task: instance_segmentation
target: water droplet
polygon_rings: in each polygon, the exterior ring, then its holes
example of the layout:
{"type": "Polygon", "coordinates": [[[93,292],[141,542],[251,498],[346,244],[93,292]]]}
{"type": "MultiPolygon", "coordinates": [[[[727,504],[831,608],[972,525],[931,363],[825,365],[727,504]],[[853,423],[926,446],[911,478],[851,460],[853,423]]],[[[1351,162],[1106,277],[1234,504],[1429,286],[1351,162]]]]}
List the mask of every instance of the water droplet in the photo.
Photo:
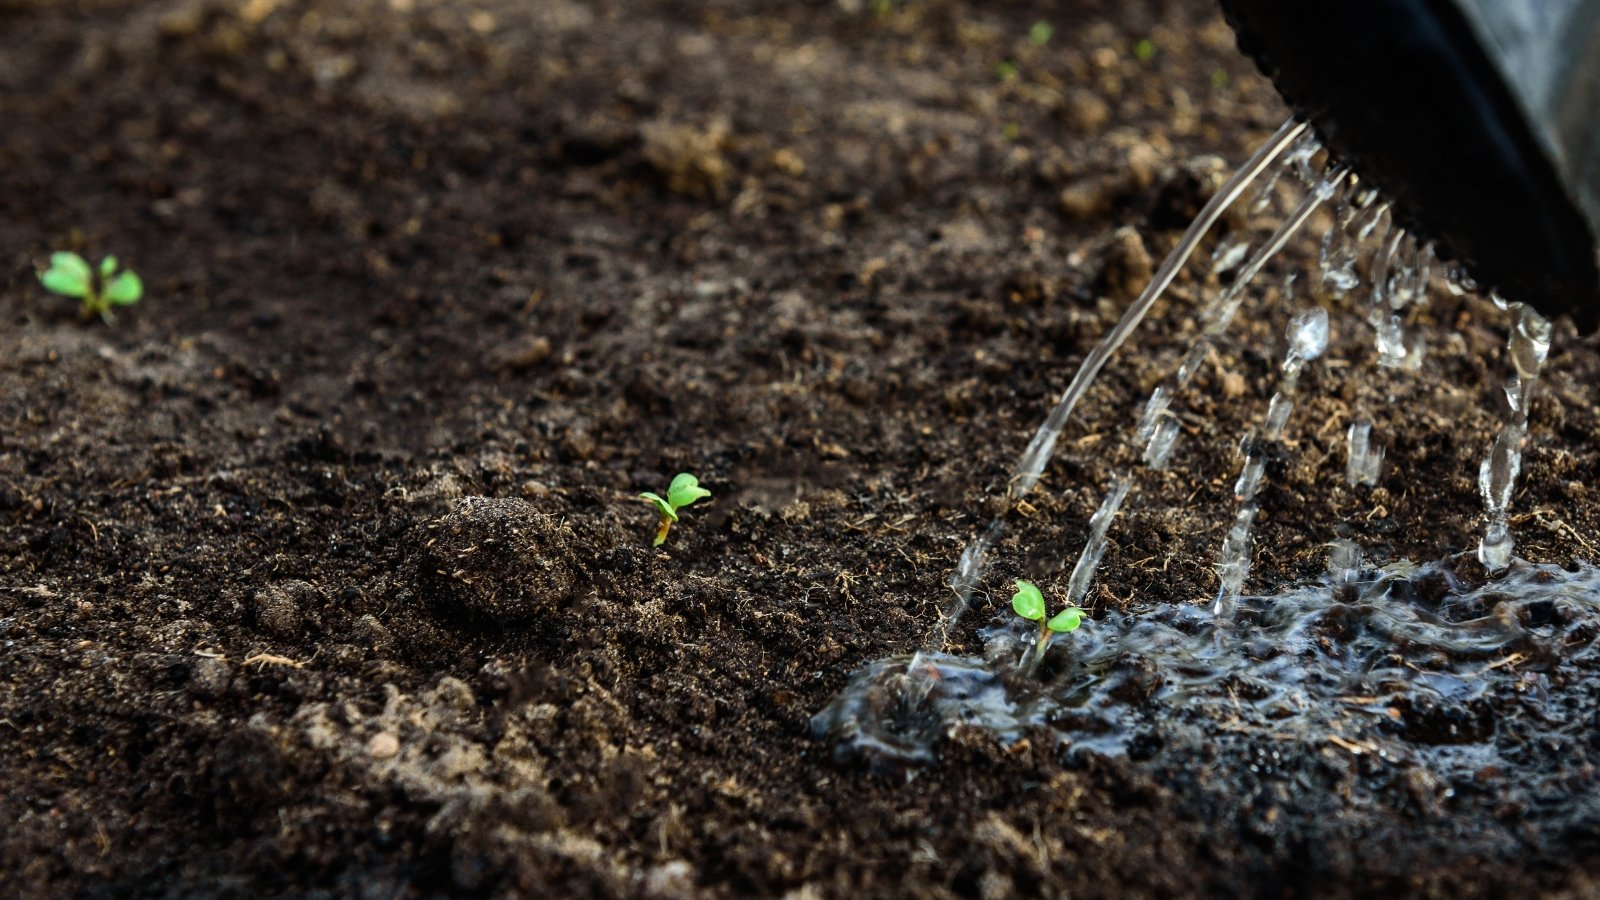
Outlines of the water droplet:
{"type": "Polygon", "coordinates": [[[1507,525],[1500,523],[1491,523],[1480,540],[1478,551],[1478,557],[1481,564],[1491,571],[1498,571],[1506,568],[1511,562],[1514,550],[1514,540],[1507,525]]]}
{"type": "Polygon", "coordinates": [[[1346,479],[1348,484],[1353,487],[1363,484],[1377,485],[1384,455],[1384,448],[1372,442],[1372,423],[1364,420],[1352,423],[1347,431],[1347,456],[1346,479]]]}
{"type": "Polygon", "coordinates": [[[1294,408],[1294,402],[1291,397],[1280,391],[1273,396],[1269,404],[1265,427],[1265,435],[1268,440],[1281,440],[1288,420],[1294,408]]]}
{"type": "Polygon", "coordinates": [[[1249,242],[1242,240],[1230,239],[1220,245],[1214,253],[1212,269],[1213,274],[1221,275],[1235,268],[1244,261],[1250,250],[1249,242]]]}
{"type": "Polygon", "coordinates": [[[1143,455],[1143,460],[1146,466],[1153,470],[1163,470],[1169,461],[1180,431],[1179,421],[1175,418],[1167,414],[1153,427],[1143,455]]]}
{"type": "Polygon", "coordinates": [[[1349,539],[1336,539],[1329,544],[1329,573],[1337,584],[1349,584],[1356,580],[1360,572],[1363,554],[1359,544],[1349,539]]]}
{"type": "Polygon", "coordinates": [[[1106,538],[1111,522],[1131,488],[1131,481],[1123,476],[1115,480],[1100,506],[1090,520],[1090,534],[1069,578],[1068,591],[1069,602],[1073,605],[1081,606],[1088,593],[1089,588],[1106,546],[1106,538]]]}
{"type": "Polygon", "coordinates": [[[1326,309],[1316,308],[1298,313],[1293,317],[1287,330],[1287,336],[1289,344],[1289,354],[1305,361],[1315,360],[1325,352],[1329,337],[1329,319],[1326,309]]]}

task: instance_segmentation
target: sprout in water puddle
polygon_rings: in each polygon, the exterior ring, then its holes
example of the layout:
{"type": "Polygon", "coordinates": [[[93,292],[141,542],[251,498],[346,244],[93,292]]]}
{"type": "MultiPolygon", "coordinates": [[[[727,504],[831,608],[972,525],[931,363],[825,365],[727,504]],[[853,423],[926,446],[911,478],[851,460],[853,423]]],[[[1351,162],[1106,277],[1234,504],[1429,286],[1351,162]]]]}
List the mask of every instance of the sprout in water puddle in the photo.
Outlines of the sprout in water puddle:
{"type": "Polygon", "coordinates": [[[1070,604],[1053,617],[1046,618],[1047,608],[1041,592],[1035,585],[1019,578],[1016,582],[1017,590],[1012,599],[1012,608],[1021,617],[1040,624],[1034,659],[1035,664],[1042,658],[1052,637],[1056,634],[1069,633],[1077,630],[1081,624],[1084,612],[1078,607],[1070,604]]]}

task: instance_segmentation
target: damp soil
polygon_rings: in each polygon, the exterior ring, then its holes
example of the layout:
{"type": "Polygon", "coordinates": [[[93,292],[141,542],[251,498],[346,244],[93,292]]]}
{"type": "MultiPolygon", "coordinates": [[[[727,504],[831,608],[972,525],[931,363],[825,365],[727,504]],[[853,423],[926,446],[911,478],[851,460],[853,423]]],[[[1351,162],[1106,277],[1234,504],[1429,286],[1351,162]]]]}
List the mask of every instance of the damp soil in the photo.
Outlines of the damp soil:
{"type": "MultiPolygon", "coordinates": [[[[1215,719],[1153,727],[1122,754],[1077,753],[1041,732],[1008,744],[979,729],[948,728],[926,767],[889,774],[838,762],[809,724],[861,666],[923,645],[962,547],[1004,504],[1006,474],[1074,368],[1222,176],[1287,116],[1206,2],[474,2],[0,0],[0,815],[0,885],[6,895],[572,896],[1445,895],[1591,894],[1599,832],[1594,673],[1569,667],[1568,739],[1544,738],[1549,712],[1535,702],[1393,711],[1416,734],[1526,734],[1538,750],[1536,794],[1511,770],[1444,782],[1341,741],[1240,735],[1215,719]],[[40,289],[32,273],[57,248],[116,255],[143,275],[148,297],[107,328],[40,289]],[[715,496],[687,510],[661,549],[641,490],[661,491],[677,471],[694,471],[715,496]]],[[[1307,377],[1301,430],[1262,491],[1254,591],[1318,575],[1333,536],[1359,540],[1375,563],[1438,559],[1476,546],[1477,464],[1501,420],[1505,315],[1478,298],[1439,296],[1423,318],[1432,355],[1422,378],[1369,377],[1354,349],[1307,377]],[[1343,484],[1343,425],[1366,402],[1390,460],[1376,488],[1343,484]]],[[[1133,496],[1113,530],[1092,609],[1208,601],[1231,507],[1237,435],[1267,403],[1286,310],[1258,307],[1201,374],[1172,468],[1133,496]]],[[[1063,582],[1143,394],[1180,358],[1201,285],[1187,275],[1084,404],[1037,492],[1012,511],[975,605],[945,649],[969,654],[1014,577],[1063,582]]],[[[1522,557],[1559,566],[1597,558],[1596,348],[1559,324],[1513,514],[1522,557]]],[[[1348,349],[1359,344],[1359,317],[1334,317],[1348,349]]]]}

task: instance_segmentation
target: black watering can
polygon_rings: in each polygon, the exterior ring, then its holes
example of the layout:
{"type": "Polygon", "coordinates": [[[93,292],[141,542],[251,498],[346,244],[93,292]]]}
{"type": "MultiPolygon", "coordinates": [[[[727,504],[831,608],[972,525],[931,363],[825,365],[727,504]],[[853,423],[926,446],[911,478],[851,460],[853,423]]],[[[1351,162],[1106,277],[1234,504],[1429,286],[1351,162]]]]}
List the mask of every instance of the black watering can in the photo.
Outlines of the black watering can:
{"type": "Polygon", "coordinates": [[[1220,0],[1241,44],[1334,153],[1390,200],[1397,219],[1420,236],[1434,240],[1440,256],[1464,264],[1477,281],[1552,317],[1568,313],[1587,331],[1600,324],[1600,270],[1597,265],[1600,229],[1600,0],[1338,0],[1326,4],[1293,0],[1220,0]]]}

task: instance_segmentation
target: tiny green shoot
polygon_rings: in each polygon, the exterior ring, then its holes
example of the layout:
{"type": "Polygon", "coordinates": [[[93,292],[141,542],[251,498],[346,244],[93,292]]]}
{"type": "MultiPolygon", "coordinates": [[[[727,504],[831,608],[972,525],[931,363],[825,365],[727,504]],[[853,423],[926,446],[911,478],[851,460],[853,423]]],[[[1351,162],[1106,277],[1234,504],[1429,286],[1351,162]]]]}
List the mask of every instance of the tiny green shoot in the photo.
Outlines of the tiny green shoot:
{"type": "Polygon", "coordinates": [[[114,319],[111,308],[136,304],[143,296],[142,280],[131,270],[118,270],[118,260],[113,256],[106,256],[95,271],[82,256],[72,252],[56,252],[50,256],[50,268],[38,274],[41,284],[52,293],[81,299],[80,316],[86,320],[97,315],[109,325],[114,319]]]}
{"type": "Polygon", "coordinates": [[[1082,623],[1083,610],[1070,604],[1054,616],[1047,618],[1047,607],[1041,592],[1033,583],[1017,578],[1016,583],[1017,590],[1012,599],[1012,608],[1020,617],[1039,623],[1039,633],[1035,653],[1035,663],[1042,658],[1053,635],[1076,631],[1082,623]]]}
{"type": "Polygon", "coordinates": [[[1053,35],[1054,29],[1048,22],[1040,20],[1030,27],[1028,36],[1029,42],[1032,46],[1041,47],[1048,43],[1053,35]]]}
{"type": "Polygon", "coordinates": [[[1157,54],[1157,48],[1154,42],[1148,38],[1142,38],[1135,43],[1133,50],[1134,55],[1140,62],[1149,62],[1157,54]]]}
{"type": "Polygon", "coordinates": [[[652,505],[659,516],[659,528],[652,545],[658,547],[665,542],[673,524],[679,520],[678,510],[704,498],[711,496],[711,492],[700,486],[697,477],[689,473],[680,473],[670,482],[666,499],[652,492],[641,493],[639,497],[652,505]]]}
{"type": "Polygon", "coordinates": [[[1011,60],[1003,60],[996,65],[995,72],[1000,81],[1005,82],[1010,82],[1016,80],[1019,75],[1019,69],[1017,64],[1011,60]]]}

